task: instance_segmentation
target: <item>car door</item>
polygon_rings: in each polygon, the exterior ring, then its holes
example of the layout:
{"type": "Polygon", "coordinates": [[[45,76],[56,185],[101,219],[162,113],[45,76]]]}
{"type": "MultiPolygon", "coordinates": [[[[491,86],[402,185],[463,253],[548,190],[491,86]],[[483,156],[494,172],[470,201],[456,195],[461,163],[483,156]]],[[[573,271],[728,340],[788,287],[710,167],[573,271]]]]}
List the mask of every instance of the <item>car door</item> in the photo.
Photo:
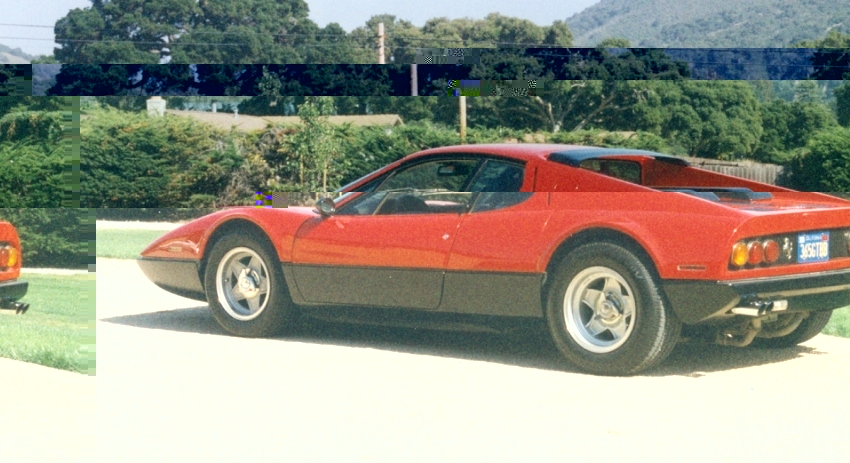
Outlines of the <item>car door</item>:
{"type": "Polygon", "coordinates": [[[468,209],[473,194],[463,191],[482,161],[472,157],[462,159],[441,157],[404,165],[341,206],[335,215],[325,218],[318,217],[305,223],[295,237],[291,274],[303,302],[309,304],[345,304],[382,307],[401,307],[433,310],[439,306],[442,293],[443,275],[453,241],[462,216],[468,209]]]}
{"type": "Polygon", "coordinates": [[[480,172],[470,186],[470,190],[478,192],[469,213],[463,216],[451,250],[444,282],[444,291],[440,310],[447,312],[515,316],[540,316],[540,290],[544,274],[535,271],[541,254],[536,239],[543,230],[550,213],[548,205],[548,193],[533,193],[522,188],[526,175],[522,164],[508,161],[491,159],[481,167],[480,172]]]}

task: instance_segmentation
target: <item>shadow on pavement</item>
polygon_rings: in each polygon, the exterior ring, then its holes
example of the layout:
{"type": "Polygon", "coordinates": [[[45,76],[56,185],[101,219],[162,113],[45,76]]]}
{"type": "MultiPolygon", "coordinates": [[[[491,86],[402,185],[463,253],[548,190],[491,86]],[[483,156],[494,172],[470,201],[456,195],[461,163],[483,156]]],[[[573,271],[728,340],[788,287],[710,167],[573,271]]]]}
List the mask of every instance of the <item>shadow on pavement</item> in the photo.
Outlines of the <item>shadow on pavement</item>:
{"type": "MultiPolygon", "coordinates": [[[[523,367],[568,372],[581,372],[560,356],[544,326],[527,326],[509,334],[447,331],[326,322],[303,316],[287,334],[272,338],[277,340],[385,350],[404,353],[491,362],[523,367]]],[[[672,354],[659,366],[644,373],[643,376],[682,376],[698,378],[708,373],[788,361],[802,356],[824,354],[815,348],[803,346],[781,349],[737,348],[697,342],[687,342],[678,344],[672,354]]],[[[191,333],[230,336],[216,322],[207,306],[107,318],[100,321],[135,327],[191,333]]]]}

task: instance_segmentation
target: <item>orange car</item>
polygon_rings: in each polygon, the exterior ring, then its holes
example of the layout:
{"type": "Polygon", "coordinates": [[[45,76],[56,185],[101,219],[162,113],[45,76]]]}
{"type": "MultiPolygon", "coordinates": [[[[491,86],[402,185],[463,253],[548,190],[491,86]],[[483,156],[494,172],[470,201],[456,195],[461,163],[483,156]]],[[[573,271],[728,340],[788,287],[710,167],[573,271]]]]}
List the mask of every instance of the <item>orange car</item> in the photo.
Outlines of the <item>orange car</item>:
{"type": "Polygon", "coordinates": [[[15,229],[10,223],[0,221],[0,310],[7,311],[13,311],[17,314],[23,314],[29,309],[29,304],[16,302],[26,294],[28,287],[28,282],[19,280],[21,268],[21,248],[19,238],[15,229]]]}

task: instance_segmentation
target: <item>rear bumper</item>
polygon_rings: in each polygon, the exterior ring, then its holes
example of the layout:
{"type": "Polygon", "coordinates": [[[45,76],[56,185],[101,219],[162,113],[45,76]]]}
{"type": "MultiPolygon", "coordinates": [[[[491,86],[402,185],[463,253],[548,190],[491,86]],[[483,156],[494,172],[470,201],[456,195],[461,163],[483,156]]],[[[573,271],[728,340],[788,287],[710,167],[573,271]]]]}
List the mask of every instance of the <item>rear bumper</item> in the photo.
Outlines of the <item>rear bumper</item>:
{"type": "Polygon", "coordinates": [[[726,314],[738,305],[761,301],[788,300],[787,311],[830,310],[850,305],[850,268],[834,271],[779,277],[727,281],[665,280],[662,285],[675,312],[684,323],[692,324],[726,314]]]}
{"type": "Polygon", "coordinates": [[[206,295],[199,274],[200,261],[188,260],[180,260],[156,258],[140,258],[136,261],[146,277],[162,289],[186,298],[206,302],[206,295]]]}
{"type": "Polygon", "coordinates": [[[13,280],[15,281],[4,282],[0,282],[0,302],[13,302],[22,298],[28,292],[28,282],[19,280],[13,280]]]}

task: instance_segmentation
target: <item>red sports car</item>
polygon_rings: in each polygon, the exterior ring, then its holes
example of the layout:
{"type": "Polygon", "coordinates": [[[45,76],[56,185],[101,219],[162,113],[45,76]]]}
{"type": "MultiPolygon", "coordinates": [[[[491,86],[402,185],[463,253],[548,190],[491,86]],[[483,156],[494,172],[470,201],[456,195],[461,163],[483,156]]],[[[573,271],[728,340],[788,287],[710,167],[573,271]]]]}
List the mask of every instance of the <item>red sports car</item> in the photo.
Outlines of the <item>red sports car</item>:
{"type": "Polygon", "coordinates": [[[565,357],[586,371],[603,374],[629,375],[657,364],[669,354],[682,334],[706,337],[725,345],[791,346],[810,339],[824,328],[833,309],[850,305],[850,202],[824,194],[800,192],[701,170],[676,157],[646,151],[562,145],[513,144],[452,146],[415,153],[342,188],[340,198],[320,200],[316,208],[231,208],[195,220],[163,236],[143,251],[138,263],[146,275],[160,287],[180,295],[208,302],[216,319],[228,332],[243,336],[268,336],[287,326],[296,310],[317,317],[419,326],[467,328],[504,328],[504,321],[545,320],[554,341],[565,357]]]}
{"type": "Polygon", "coordinates": [[[14,227],[8,222],[0,221],[0,312],[23,314],[28,310],[30,304],[17,302],[26,294],[28,287],[28,282],[19,280],[21,267],[21,248],[19,238],[14,227]]]}

